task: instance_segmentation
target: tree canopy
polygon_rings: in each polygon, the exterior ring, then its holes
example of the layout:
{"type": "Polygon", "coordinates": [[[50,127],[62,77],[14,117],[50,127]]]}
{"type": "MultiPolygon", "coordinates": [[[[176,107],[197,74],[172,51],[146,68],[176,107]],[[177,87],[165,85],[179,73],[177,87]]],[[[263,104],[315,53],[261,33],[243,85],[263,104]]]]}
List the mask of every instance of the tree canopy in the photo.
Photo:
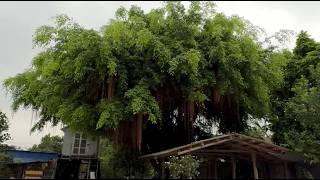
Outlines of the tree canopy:
{"type": "Polygon", "coordinates": [[[274,133],[273,138],[275,142],[286,144],[296,151],[301,152],[311,160],[311,162],[319,162],[320,134],[319,128],[320,120],[319,113],[320,97],[320,88],[319,84],[320,74],[320,44],[310,37],[305,31],[301,31],[297,37],[296,46],[293,50],[293,53],[289,59],[289,63],[285,68],[285,80],[282,86],[275,92],[273,100],[274,104],[273,108],[276,116],[272,121],[272,130],[274,133]]]}
{"type": "Polygon", "coordinates": [[[187,10],[181,2],[168,2],[163,6],[146,13],[139,7],[133,5],[130,9],[118,8],[115,17],[99,31],[84,28],[65,15],[56,16],[55,25],[45,25],[38,28],[34,36],[34,45],[44,49],[32,61],[32,66],[23,72],[5,80],[4,85],[13,96],[13,110],[23,106],[39,112],[40,118],[32,130],[41,129],[48,122],[55,124],[61,122],[71,128],[91,133],[105,133],[116,142],[147,151],[155,151],[193,141],[195,136],[205,137],[210,136],[199,123],[211,128],[213,123],[218,124],[219,132],[243,132],[247,127],[247,116],[255,118],[268,118],[270,114],[270,99],[272,91],[281,84],[284,76],[282,69],[289,53],[269,47],[264,47],[258,37],[258,29],[247,21],[237,16],[229,16],[215,12],[215,5],[211,2],[192,2],[187,10]]]}
{"type": "Polygon", "coordinates": [[[34,145],[29,149],[30,151],[41,152],[48,152],[61,153],[62,149],[63,139],[59,136],[52,136],[49,134],[48,134],[41,138],[41,140],[40,144],[36,145],[34,145]]]}
{"type": "Polygon", "coordinates": [[[10,139],[10,135],[8,132],[9,128],[8,119],[6,115],[2,112],[0,110],[0,178],[8,178],[12,175],[12,171],[8,166],[7,164],[12,162],[12,158],[8,156],[3,152],[8,149],[12,149],[12,146],[8,146],[7,144],[4,144],[6,141],[10,139]]]}

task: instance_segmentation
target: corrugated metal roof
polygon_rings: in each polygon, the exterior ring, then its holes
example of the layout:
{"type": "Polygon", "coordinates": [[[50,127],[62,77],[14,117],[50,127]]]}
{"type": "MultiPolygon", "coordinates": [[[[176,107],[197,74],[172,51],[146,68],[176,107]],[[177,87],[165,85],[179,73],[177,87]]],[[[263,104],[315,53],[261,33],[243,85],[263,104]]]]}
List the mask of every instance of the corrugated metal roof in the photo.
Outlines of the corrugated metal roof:
{"type": "Polygon", "coordinates": [[[58,153],[37,152],[28,151],[14,150],[9,150],[7,151],[6,151],[8,155],[12,157],[14,163],[22,163],[39,162],[46,162],[55,159],[57,159],[59,155],[58,153]]]}

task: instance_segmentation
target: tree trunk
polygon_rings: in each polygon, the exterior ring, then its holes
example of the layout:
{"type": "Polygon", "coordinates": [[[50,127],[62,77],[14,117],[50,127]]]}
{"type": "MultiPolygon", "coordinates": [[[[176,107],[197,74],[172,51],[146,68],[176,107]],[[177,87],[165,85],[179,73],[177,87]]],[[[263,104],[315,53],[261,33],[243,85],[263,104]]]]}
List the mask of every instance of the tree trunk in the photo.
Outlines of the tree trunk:
{"type": "Polygon", "coordinates": [[[140,112],[137,116],[137,121],[136,125],[137,123],[136,134],[137,138],[136,139],[137,141],[136,142],[137,148],[140,153],[141,149],[142,137],[142,132],[143,126],[142,128],[143,120],[143,116],[140,112]]]}
{"type": "Polygon", "coordinates": [[[219,104],[221,97],[221,91],[219,87],[217,86],[215,86],[212,91],[212,95],[213,99],[212,99],[214,104],[219,104]]]}
{"type": "Polygon", "coordinates": [[[108,87],[107,90],[107,99],[110,100],[112,99],[114,90],[112,89],[114,88],[113,85],[114,84],[113,80],[114,78],[113,77],[109,77],[107,80],[108,87]]]}
{"type": "Polygon", "coordinates": [[[188,101],[187,104],[187,120],[186,118],[187,122],[186,121],[187,125],[187,133],[188,141],[189,143],[193,141],[194,127],[193,129],[194,115],[194,102],[192,101],[188,101]]]}

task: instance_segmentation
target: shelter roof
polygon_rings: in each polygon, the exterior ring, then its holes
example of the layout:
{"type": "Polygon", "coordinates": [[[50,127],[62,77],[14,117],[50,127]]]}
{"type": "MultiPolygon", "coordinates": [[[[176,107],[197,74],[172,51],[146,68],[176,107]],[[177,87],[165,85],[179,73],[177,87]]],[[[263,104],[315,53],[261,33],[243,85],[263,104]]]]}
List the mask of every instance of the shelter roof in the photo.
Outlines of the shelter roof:
{"type": "Polygon", "coordinates": [[[230,133],[223,135],[217,136],[207,139],[198,141],[185,145],[162,151],[145,155],[139,157],[142,159],[153,159],[162,158],[174,155],[176,156],[188,154],[209,155],[216,155],[225,156],[232,155],[241,158],[249,158],[246,154],[255,152],[258,157],[269,160],[276,160],[280,158],[282,154],[284,154],[289,151],[288,149],[271,143],[264,140],[236,133],[230,133]]]}
{"type": "Polygon", "coordinates": [[[39,162],[47,162],[54,159],[57,159],[59,155],[58,153],[44,152],[37,152],[18,150],[7,150],[6,153],[13,158],[13,162],[16,163],[22,163],[39,162]]]}

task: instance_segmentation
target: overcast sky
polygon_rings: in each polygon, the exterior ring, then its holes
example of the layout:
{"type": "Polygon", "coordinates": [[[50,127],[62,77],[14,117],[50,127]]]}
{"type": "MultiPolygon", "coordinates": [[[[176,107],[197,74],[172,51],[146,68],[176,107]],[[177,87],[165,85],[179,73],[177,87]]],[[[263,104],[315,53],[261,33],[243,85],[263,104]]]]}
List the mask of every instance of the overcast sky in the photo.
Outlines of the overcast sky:
{"type": "MultiPolygon", "coordinates": [[[[146,11],[161,6],[162,2],[131,2],[127,1],[121,2],[82,2],[0,2],[0,82],[7,78],[23,71],[30,66],[32,58],[38,52],[32,46],[32,36],[36,28],[42,25],[50,23],[50,18],[58,14],[66,14],[71,17],[77,22],[84,27],[98,29],[112,18],[117,8],[121,6],[128,7],[133,4],[140,6],[146,11]]],[[[263,28],[270,34],[281,29],[290,29],[295,31],[306,30],[314,38],[320,42],[320,25],[319,21],[320,13],[320,2],[244,2],[232,2],[222,1],[216,2],[218,11],[223,12],[228,15],[236,14],[263,28]]],[[[34,144],[40,142],[41,137],[48,133],[63,135],[59,127],[53,128],[49,126],[42,132],[37,132],[30,135],[29,130],[34,122],[31,110],[23,110],[13,113],[10,107],[11,103],[10,95],[7,96],[1,84],[0,86],[0,110],[8,115],[10,122],[10,132],[12,139],[7,143],[24,148],[30,147],[34,144]]]]}

